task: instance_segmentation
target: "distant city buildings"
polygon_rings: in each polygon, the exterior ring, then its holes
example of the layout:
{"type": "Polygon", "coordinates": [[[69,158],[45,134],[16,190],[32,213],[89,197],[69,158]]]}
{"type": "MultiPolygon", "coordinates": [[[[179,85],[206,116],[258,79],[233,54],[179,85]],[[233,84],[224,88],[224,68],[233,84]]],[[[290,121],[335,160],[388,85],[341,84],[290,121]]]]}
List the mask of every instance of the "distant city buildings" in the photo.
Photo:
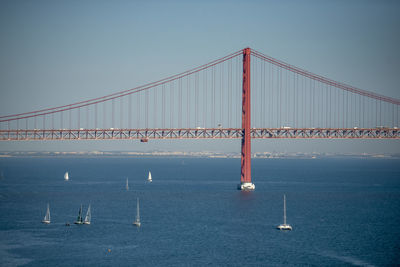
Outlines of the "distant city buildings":
{"type": "MultiPolygon", "coordinates": [[[[0,158],[21,157],[177,157],[212,158],[240,158],[240,152],[222,152],[204,151],[198,152],[176,151],[96,151],[63,152],[54,151],[50,152],[30,151],[4,151],[0,153],[0,158]]],[[[311,159],[324,158],[339,158],[343,157],[352,158],[400,158],[400,153],[393,154],[371,153],[327,153],[313,152],[309,153],[299,152],[252,152],[252,158],[259,159],[295,158],[311,159]]]]}

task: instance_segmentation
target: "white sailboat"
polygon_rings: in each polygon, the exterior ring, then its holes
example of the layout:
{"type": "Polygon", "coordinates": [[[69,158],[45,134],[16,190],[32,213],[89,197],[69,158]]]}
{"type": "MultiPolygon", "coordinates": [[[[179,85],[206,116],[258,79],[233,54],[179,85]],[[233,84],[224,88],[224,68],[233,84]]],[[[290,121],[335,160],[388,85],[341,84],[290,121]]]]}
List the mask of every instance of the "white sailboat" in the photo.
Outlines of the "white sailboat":
{"type": "Polygon", "coordinates": [[[47,204],[47,209],[46,214],[42,222],[42,223],[49,224],[50,224],[50,211],[49,204],[47,204]]]}
{"type": "Polygon", "coordinates": [[[282,230],[292,230],[292,227],[288,224],[286,224],[286,197],[284,193],[284,215],[283,217],[284,223],[278,226],[277,225],[277,229],[282,230]]]}
{"type": "Polygon", "coordinates": [[[150,182],[151,184],[152,180],[151,172],[149,170],[148,179],[147,178],[148,182],[150,182]]]}
{"type": "Polygon", "coordinates": [[[64,175],[65,182],[66,181],[70,180],[69,179],[69,175],[67,171],[64,175]]]}
{"type": "Polygon", "coordinates": [[[84,220],[83,223],[86,224],[90,225],[91,223],[91,208],[90,203],[84,220]]]}
{"type": "Polygon", "coordinates": [[[130,190],[129,189],[128,178],[126,178],[126,191],[130,190]]]}
{"type": "Polygon", "coordinates": [[[138,227],[142,226],[141,225],[140,219],[139,204],[139,198],[137,198],[137,212],[135,220],[133,223],[133,225],[137,226],[138,227]]]}
{"type": "Polygon", "coordinates": [[[82,213],[82,203],[79,210],[79,213],[77,219],[74,223],[75,224],[83,224],[82,213]]]}

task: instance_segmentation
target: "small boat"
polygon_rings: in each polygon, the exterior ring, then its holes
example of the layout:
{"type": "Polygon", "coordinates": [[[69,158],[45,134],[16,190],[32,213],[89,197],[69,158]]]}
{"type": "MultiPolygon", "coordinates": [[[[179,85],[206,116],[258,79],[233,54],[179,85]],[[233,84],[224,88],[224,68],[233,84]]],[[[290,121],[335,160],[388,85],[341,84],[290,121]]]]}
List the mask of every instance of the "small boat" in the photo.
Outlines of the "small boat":
{"type": "Polygon", "coordinates": [[[130,191],[129,190],[128,177],[127,179],[126,177],[126,191],[130,191]]]}
{"type": "Polygon", "coordinates": [[[64,175],[64,180],[67,181],[69,180],[69,175],[67,171],[64,175]]]}
{"type": "Polygon", "coordinates": [[[137,198],[137,212],[135,222],[134,220],[133,225],[137,226],[138,227],[142,226],[141,225],[140,219],[139,204],[139,198],[137,198]]]}
{"type": "Polygon", "coordinates": [[[251,191],[255,190],[255,185],[253,183],[249,182],[244,182],[239,184],[238,185],[238,190],[245,191],[251,191]]]}
{"type": "Polygon", "coordinates": [[[284,223],[278,226],[277,225],[277,229],[282,230],[292,230],[292,227],[288,224],[286,224],[286,197],[284,194],[284,215],[283,217],[284,223]]]}
{"type": "Polygon", "coordinates": [[[150,183],[152,182],[152,178],[150,170],[149,172],[147,181],[150,183]]]}
{"type": "Polygon", "coordinates": [[[79,213],[77,219],[74,223],[75,224],[83,224],[82,213],[82,203],[79,210],[79,213]]]}
{"type": "Polygon", "coordinates": [[[86,224],[90,225],[91,221],[91,214],[90,203],[84,220],[83,223],[86,224]]]}
{"type": "Polygon", "coordinates": [[[49,204],[47,204],[47,209],[46,214],[42,222],[42,223],[49,224],[50,224],[51,220],[50,222],[50,211],[49,204]]]}

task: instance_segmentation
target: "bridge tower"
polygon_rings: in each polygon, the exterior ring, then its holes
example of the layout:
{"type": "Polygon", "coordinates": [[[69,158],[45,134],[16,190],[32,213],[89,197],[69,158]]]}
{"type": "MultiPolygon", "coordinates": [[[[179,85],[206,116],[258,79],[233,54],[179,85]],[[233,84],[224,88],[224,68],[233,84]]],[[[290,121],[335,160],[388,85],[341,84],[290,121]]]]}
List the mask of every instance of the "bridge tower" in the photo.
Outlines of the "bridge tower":
{"type": "Polygon", "coordinates": [[[250,132],[251,126],[251,116],[250,112],[251,110],[250,101],[251,97],[250,90],[250,65],[251,49],[246,47],[243,51],[243,75],[242,98],[242,129],[241,152],[241,182],[238,187],[239,190],[245,190],[247,191],[255,189],[255,185],[251,181],[251,136],[250,132]]]}

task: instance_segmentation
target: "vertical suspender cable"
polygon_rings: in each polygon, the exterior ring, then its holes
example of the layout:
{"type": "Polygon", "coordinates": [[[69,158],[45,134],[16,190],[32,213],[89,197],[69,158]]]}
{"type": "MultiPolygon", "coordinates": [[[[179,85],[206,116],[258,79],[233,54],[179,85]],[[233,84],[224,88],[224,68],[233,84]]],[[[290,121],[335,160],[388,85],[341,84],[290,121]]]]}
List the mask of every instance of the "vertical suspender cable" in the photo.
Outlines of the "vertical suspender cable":
{"type": "MultiPolygon", "coordinates": [[[[120,97],[120,123],[119,128],[123,129],[124,128],[123,125],[123,97],[120,97]]],[[[96,109],[96,113],[97,115],[97,111],[96,109]]]]}
{"type": "Polygon", "coordinates": [[[232,63],[233,62],[229,61],[228,68],[228,82],[227,99],[227,105],[228,123],[228,127],[232,127],[230,121],[231,123],[231,112],[230,99],[230,95],[232,88],[232,63]]]}
{"type": "Polygon", "coordinates": [[[215,124],[216,110],[215,103],[216,103],[215,99],[216,97],[215,90],[216,84],[215,79],[216,81],[216,68],[214,65],[212,68],[212,107],[211,124],[211,128],[216,128],[215,124]]]}
{"type": "Polygon", "coordinates": [[[196,128],[199,122],[198,118],[199,114],[198,115],[199,103],[199,76],[198,72],[196,72],[195,77],[195,109],[195,122],[196,128]]]}
{"type": "MultiPolygon", "coordinates": [[[[208,69],[207,69],[203,71],[203,109],[202,116],[203,120],[202,127],[207,128],[206,124],[207,124],[207,89],[208,91],[207,82],[207,73],[208,69]]],[[[210,115],[213,116],[213,114],[210,115]]]]}
{"type": "Polygon", "coordinates": [[[179,101],[178,105],[179,109],[178,114],[178,128],[182,129],[182,104],[183,106],[182,101],[182,78],[179,78],[178,82],[179,86],[179,101]]]}
{"type": "Polygon", "coordinates": [[[223,82],[225,77],[224,76],[224,66],[225,62],[224,62],[220,64],[220,98],[220,111],[219,124],[222,124],[223,120],[223,99],[222,101],[223,94],[224,82],[223,82]]]}
{"type": "Polygon", "coordinates": [[[174,128],[173,118],[174,112],[174,81],[171,81],[170,84],[170,128],[174,128]]]}
{"type": "Polygon", "coordinates": [[[156,90],[160,87],[156,86],[158,87],[153,88],[153,128],[158,128],[160,127],[158,123],[156,122],[158,121],[157,118],[157,104],[158,106],[157,99],[157,94],[158,90],[156,90]]]}
{"type": "Polygon", "coordinates": [[[145,110],[144,108],[145,112],[145,128],[148,129],[149,127],[148,123],[149,107],[149,90],[145,90],[145,110]]]}
{"type": "Polygon", "coordinates": [[[186,105],[187,109],[187,113],[186,115],[187,123],[186,128],[190,128],[190,105],[191,107],[190,102],[190,85],[189,76],[186,77],[187,85],[187,91],[186,89],[187,95],[186,94],[187,98],[186,105]]]}
{"type": "Polygon", "coordinates": [[[140,107],[140,103],[141,93],[139,93],[141,92],[137,93],[137,111],[136,115],[137,119],[137,124],[136,128],[139,129],[141,128],[141,121],[140,114],[141,116],[140,107]]]}
{"type": "Polygon", "coordinates": [[[98,105],[96,102],[95,107],[95,115],[94,113],[95,119],[95,128],[99,127],[98,126],[97,122],[98,116],[97,115],[98,111],[97,113],[98,109],[98,105]]]}
{"type": "Polygon", "coordinates": [[[132,128],[131,121],[132,103],[132,94],[129,94],[128,99],[128,128],[130,129],[132,128]]]}
{"type": "Polygon", "coordinates": [[[162,115],[161,113],[162,120],[161,118],[162,122],[162,128],[165,129],[165,84],[163,84],[162,87],[162,115]]]}
{"type": "Polygon", "coordinates": [[[82,128],[80,126],[80,112],[81,108],[79,106],[77,114],[77,129],[78,129],[82,128]]]}

